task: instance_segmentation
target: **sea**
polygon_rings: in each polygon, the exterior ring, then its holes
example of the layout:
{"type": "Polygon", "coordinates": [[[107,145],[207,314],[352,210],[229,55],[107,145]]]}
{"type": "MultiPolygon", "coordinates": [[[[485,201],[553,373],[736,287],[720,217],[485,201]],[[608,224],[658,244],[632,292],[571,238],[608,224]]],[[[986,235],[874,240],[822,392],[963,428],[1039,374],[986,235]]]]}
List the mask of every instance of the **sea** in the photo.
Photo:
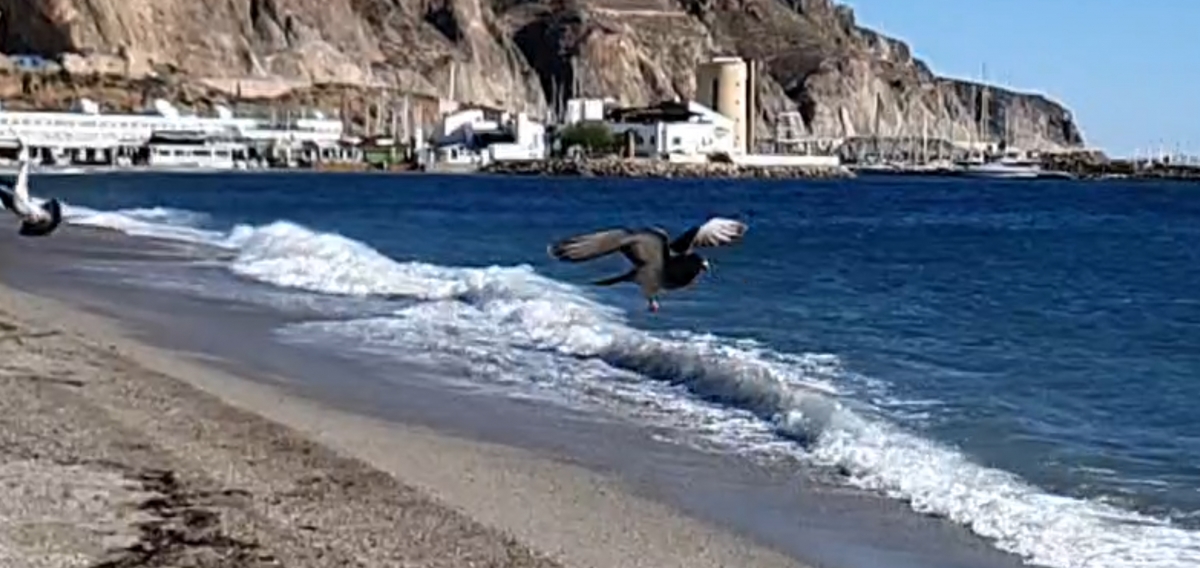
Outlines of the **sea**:
{"type": "Polygon", "coordinates": [[[674,180],[297,173],[35,175],[35,193],[65,201],[69,224],[49,239],[22,241],[24,251],[98,227],[121,254],[74,253],[73,271],[53,278],[125,289],[124,302],[200,302],[204,309],[148,307],[195,337],[226,333],[326,361],[317,396],[356,400],[401,421],[412,419],[521,445],[544,446],[645,487],[647,492],[822,566],[1016,566],[1022,562],[1056,568],[1179,568],[1200,566],[1200,286],[1200,189],[1184,183],[967,180],[880,177],[829,181],[674,180]],[[620,255],[582,264],[556,263],[545,250],[556,239],[603,228],[660,226],[675,235],[713,215],[742,219],[750,226],[742,244],[702,251],[714,266],[694,287],[661,296],[661,311],[651,314],[635,286],[594,287],[588,282],[625,271],[620,255]],[[235,305],[253,307],[255,323],[186,327],[184,318],[211,318],[235,305]]]}

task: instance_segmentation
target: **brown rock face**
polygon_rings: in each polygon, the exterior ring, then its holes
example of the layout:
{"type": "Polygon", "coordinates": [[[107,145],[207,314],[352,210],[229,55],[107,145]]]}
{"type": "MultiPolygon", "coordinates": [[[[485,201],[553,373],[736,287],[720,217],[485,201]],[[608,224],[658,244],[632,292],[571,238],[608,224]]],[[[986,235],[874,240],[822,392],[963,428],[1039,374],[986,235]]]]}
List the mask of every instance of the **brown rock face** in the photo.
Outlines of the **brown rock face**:
{"type": "Polygon", "coordinates": [[[759,138],[768,138],[780,112],[796,111],[803,119],[803,134],[827,137],[866,136],[939,136],[962,140],[1006,137],[1022,148],[1082,146],[1082,139],[1067,110],[1046,98],[935,77],[903,43],[857,26],[851,9],[821,0],[0,0],[0,52],[51,55],[78,54],[67,67],[70,72],[122,73],[134,77],[169,72],[211,85],[235,79],[252,88],[253,79],[294,86],[317,84],[384,85],[411,92],[534,112],[573,95],[611,96],[628,105],[693,96],[695,64],[716,54],[737,54],[761,61],[759,138]]]}
{"type": "Polygon", "coordinates": [[[132,73],[178,70],[193,78],[281,78],[299,83],[385,84],[420,93],[447,96],[453,74],[456,98],[511,107],[542,104],[539,85],[488,4],[473,0],[437,0],[401,3],[388,0],[0,0],[0,50],[9,53],[119,55],[127,61],[132,73]]]}

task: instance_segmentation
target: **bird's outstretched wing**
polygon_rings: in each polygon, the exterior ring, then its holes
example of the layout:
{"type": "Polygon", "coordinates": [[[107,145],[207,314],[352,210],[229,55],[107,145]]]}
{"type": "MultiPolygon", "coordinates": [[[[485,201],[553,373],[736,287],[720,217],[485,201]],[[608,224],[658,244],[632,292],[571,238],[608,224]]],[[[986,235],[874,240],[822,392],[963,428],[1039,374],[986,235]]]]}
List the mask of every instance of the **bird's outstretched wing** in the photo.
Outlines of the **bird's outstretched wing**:
{"type": "Polygon", "coordinates": [[[21,162],[17,177],[11,186],[0,186],[0,202],[7,209],[21,217],[37,216],[38,210],[31,201],[29,194],[28,180],[29,174],[29,162],[26,160],[21,162]]]}
{"type": "Polygon", "coordinates": [[[4,186],[0,186],[0,204],[2,204],[4,208],[15,213],[14,195],[10,187],[4,186]]]}
{"type": "Polygon", "coordinates": [[[670,247],[674,252],[682,254],[687,252],[696,247],[711,247],[722,246],[740,242],[748,228],[745,223],[735,220],[719,217],[712,217],[702,224],[692,227],[671,242],[670,247]]]}
{"type": "Polygon", "coordinates": [[[16,179],[12,188],[14,194],[19,203],[26,203],[30,202],[29,189],[30,160],[26,159],[22,159],[16,179]]]}
{"type": "Polygon", "coordinates": [[[548,250],[549,254],[556,259],[571,262],[582,262],[617,252],[621,252],[633,263],[638,266],[648,265],[657,266],[665,261],[668,235],[660,230],[652,229],[632,230],[624,228],[616,228],[566,238],[551,245],[548,250]]]}

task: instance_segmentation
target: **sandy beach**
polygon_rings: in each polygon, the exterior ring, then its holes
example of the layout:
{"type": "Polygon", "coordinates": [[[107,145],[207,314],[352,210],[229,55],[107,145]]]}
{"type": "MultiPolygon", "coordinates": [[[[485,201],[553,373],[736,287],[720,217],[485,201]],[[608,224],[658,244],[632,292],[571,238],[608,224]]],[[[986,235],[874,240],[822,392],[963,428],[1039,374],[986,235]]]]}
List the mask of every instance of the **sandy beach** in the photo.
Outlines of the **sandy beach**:
{"type": "Polygon", "coordinates": [[[797,566],[790,558],[625,491],[616,481],[527,451],[450,437],[424,429],[348,414],[287,394],[263,381],[234,376],[186,356],[136,342],[111,321],[52,300],[0,287],[0,551],[0,567],[96,566],[649,566],[797,566]]]}

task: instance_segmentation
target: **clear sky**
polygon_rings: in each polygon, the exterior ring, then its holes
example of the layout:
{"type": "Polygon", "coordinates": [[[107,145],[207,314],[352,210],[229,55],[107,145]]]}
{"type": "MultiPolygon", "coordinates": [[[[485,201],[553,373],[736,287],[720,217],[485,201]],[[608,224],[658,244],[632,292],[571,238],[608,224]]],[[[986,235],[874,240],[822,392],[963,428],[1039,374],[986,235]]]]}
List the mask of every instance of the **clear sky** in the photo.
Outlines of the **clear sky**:
{"type": "Polygon", "coordinates": [[[859,24],[906,41],[916,56],[926,61],[936,74],[978,80],[986,64],[987,80],[1021,91],[1038,91],[1071,108],[1088,144],[1105,150],[1110,156],[1126,156],[1162,143],[1170,153],[1178,146],[1190,154],[1200,154],[1200,0],[845,0],[854,10],[859,24]]]}

